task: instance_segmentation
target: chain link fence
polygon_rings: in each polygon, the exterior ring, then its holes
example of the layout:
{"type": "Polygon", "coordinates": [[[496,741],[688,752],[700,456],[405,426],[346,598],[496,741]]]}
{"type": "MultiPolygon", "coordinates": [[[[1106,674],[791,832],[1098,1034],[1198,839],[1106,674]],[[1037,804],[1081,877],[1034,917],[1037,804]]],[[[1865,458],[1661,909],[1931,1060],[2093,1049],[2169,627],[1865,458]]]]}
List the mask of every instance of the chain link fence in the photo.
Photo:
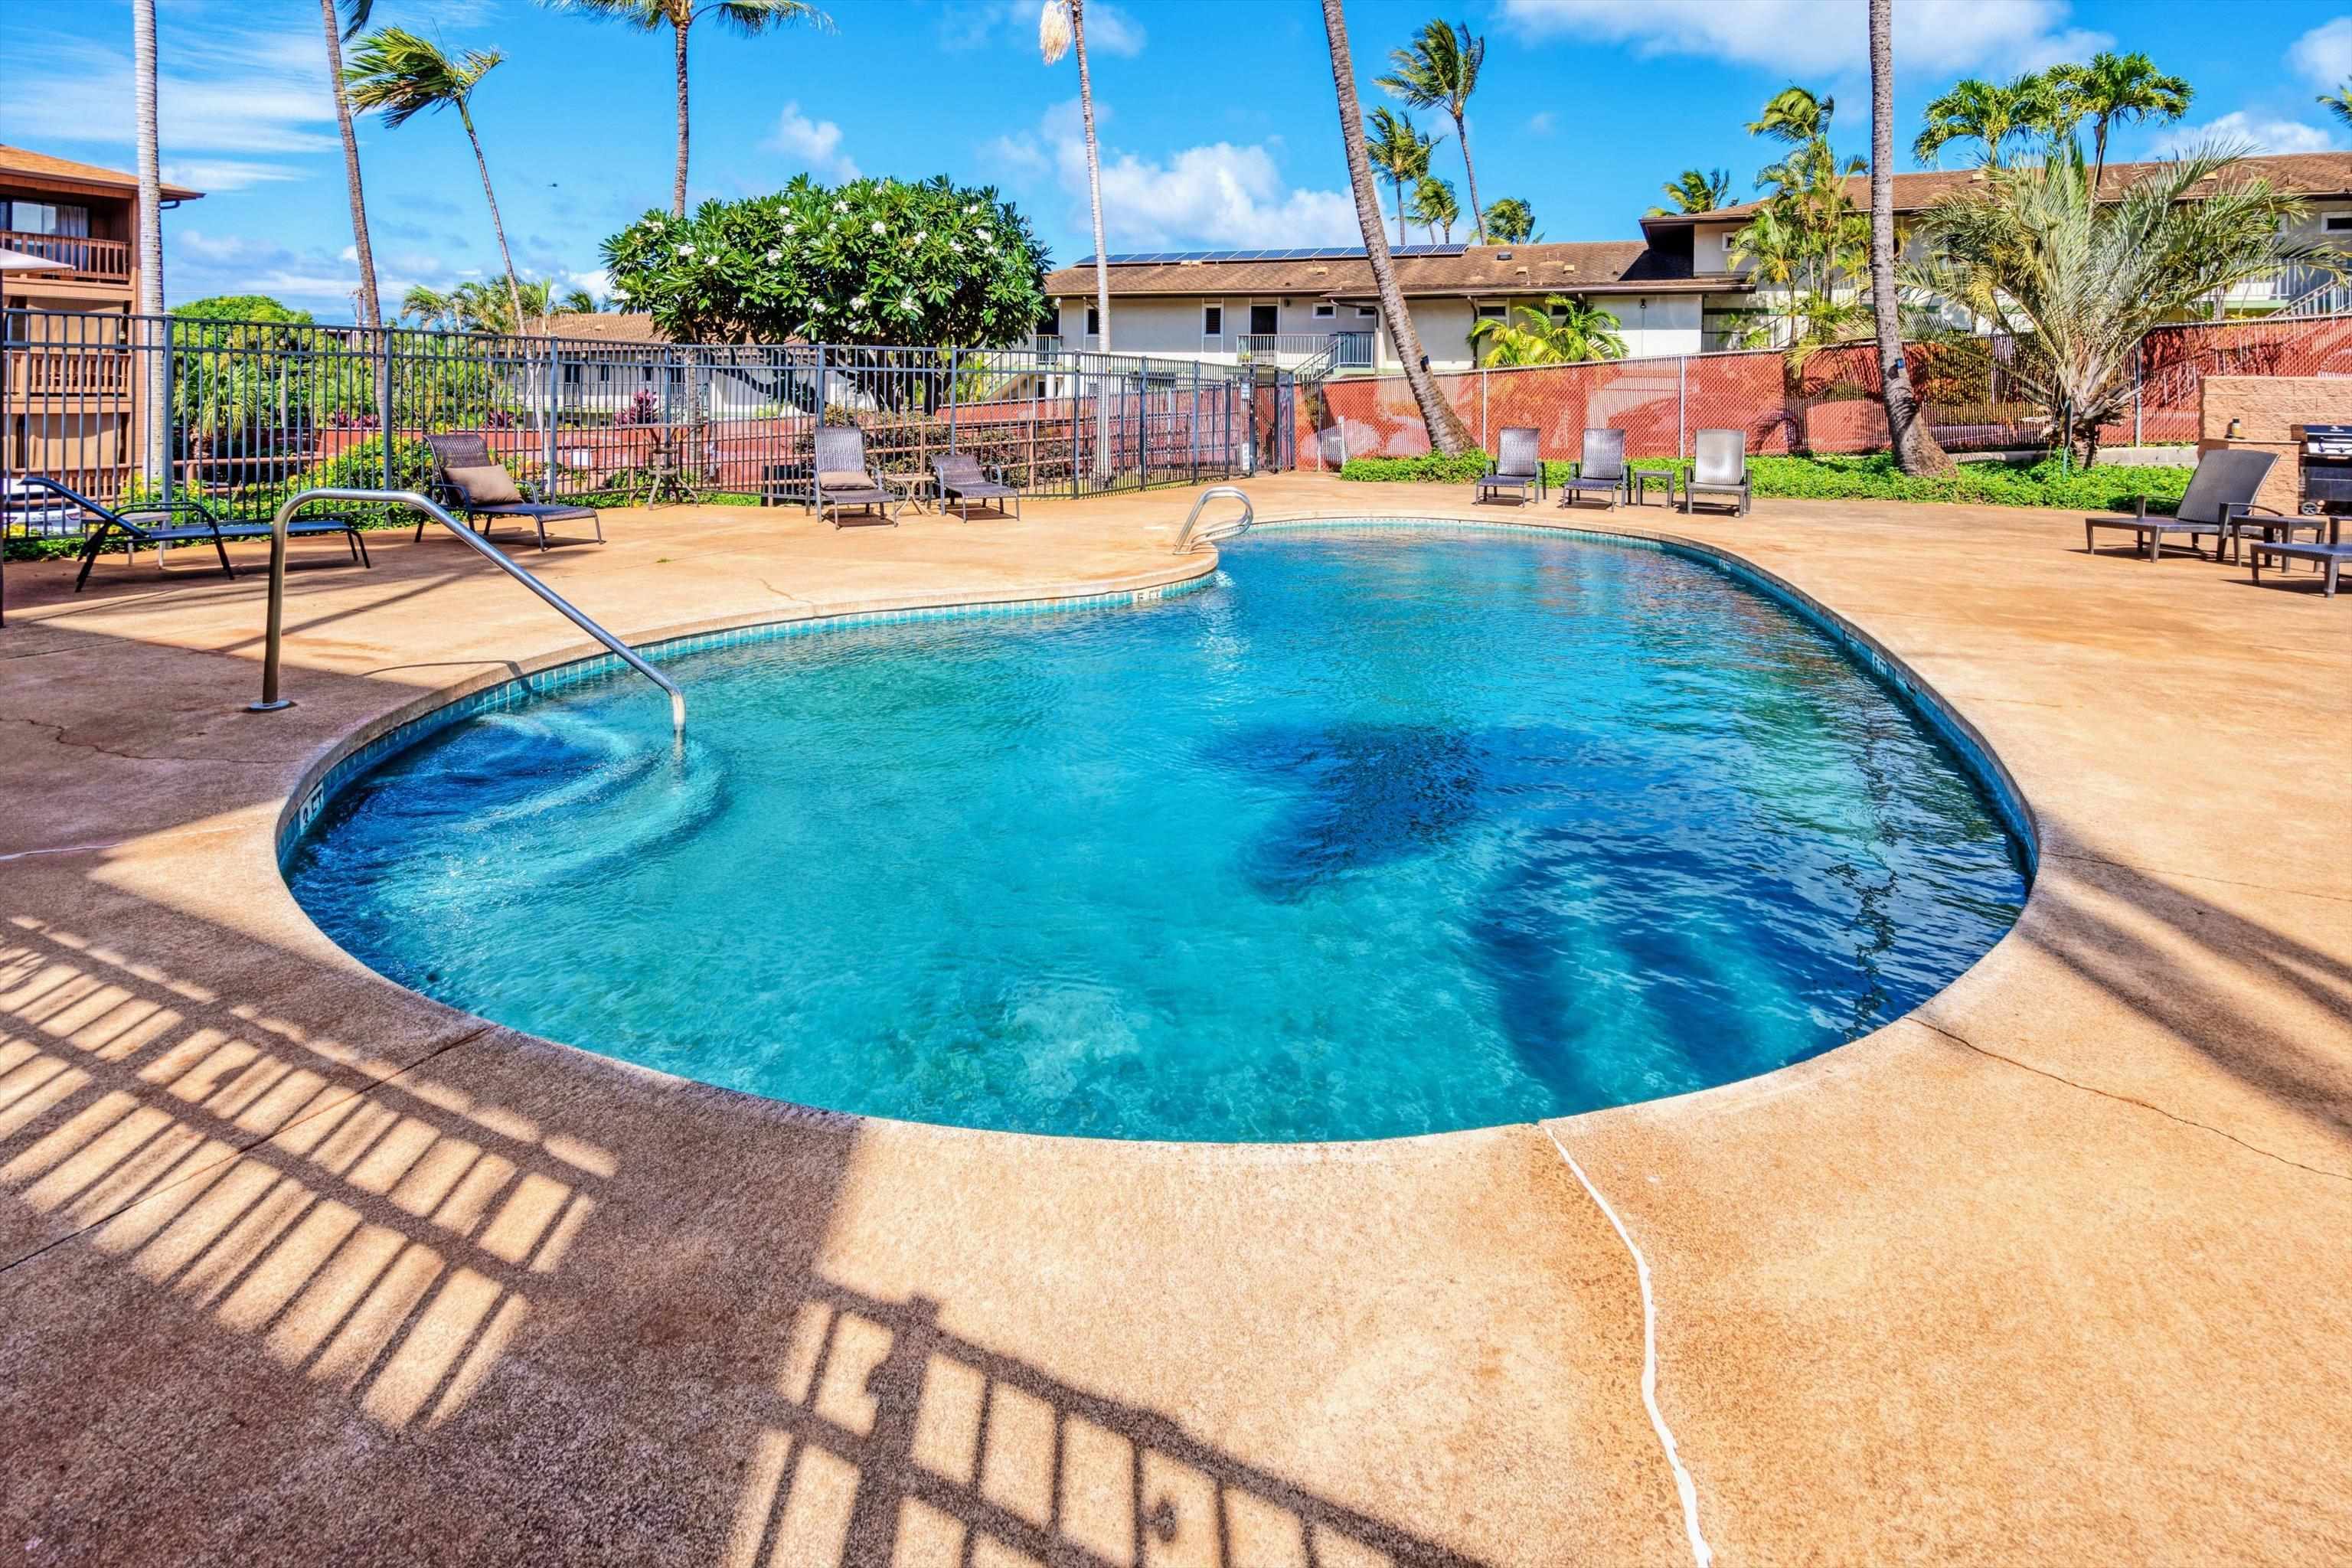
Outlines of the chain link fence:
{"type": "MultiPolygon", "coordinates": [[[[1631,457],[1688,456],[1694,433],[1709,427],[1743,430],[1752,454],[1849,454],[1885,450],[1887,439],[1874,347],[1864,342],[1819,351],[1797,366],[1778,351],[1748,351],[1438,374],[1437,389],[1488,451],[1503,427],[1533,426],[1547,458],[1574,458],[1585,428],[1622,428],[1631,457]]],[[[2139,353],[2131,407],[2100,431],[2105,447],[2195,442],[2204,375],[2352,375],[2352,315],[2165,326],[2149,334],[2139,353]]],[[[2048,445],[2048,420],[2039,405],[2025,402],[2006,370],[2014,344],[1992,338],[1972,345],[1911,344],[1905,351],[1933,430],[1949,451],[2031,449],[2048,445]]],[[[1430,451],[1424,423],[1402,376],[1328,379],[1301,401],[1302,435],[1311,466],[1328,468],[1345,457],[1410,457],[1430,451]]]]}
{"type": "Polygon", "coordinates": [[[11,531],[80,531],[86,519],[24,493],[19,476],[44,475],[106,504],[197,498],[229,518],[266,518],[292,491],[312,485],[436,489],[426,434],[477,432],[516,477],[560,498],[614,504],[696,498],[783,505],[806,497],[816,427],[859,426],[873,466],[886,474],[922,475],[937,455],[969,453],[1029,495],[1087,495],[1160,483],[1218,479],[1286,464],[1293,426],[1288,373],[1046,349],[689,344],[17,310],[0,318],[0,503],[11,531]]]}

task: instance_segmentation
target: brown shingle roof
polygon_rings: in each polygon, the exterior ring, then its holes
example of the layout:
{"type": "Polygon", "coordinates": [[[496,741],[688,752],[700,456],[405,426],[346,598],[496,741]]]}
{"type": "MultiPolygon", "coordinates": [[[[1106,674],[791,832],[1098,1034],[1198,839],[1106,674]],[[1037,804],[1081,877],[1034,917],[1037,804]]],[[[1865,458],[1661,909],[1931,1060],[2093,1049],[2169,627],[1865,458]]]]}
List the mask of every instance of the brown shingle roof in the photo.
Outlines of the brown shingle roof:
{"type": "MultiPolygon", "coordinates": [[[[2224,177],[2260,177],[2288,192],[2307,196],[2352,195],[2352,153],[2324,153],[2246,157],[2224,177]]],[[[1897,212],[1920,211],[1951,193],[1982,186],[1982,171],[1969,169],[1897,174],[1894,178],[1894,207],[1897,212]]],[[[1747,221],[1763,204],[1752,201],[1703,214],[1655,216],[1643,219],[1644,229],[1701,222],[1747,221]]],[[[2166,167],[2162,163],[2110,163],[2104,172],[2100,193],[2103,200],[2116,200],[2131,184],[2166,167]]],[[[1868,176],[1856,174],[1844,181],[1847,196],[1860,205],[1868,202],[1868,176]]]]}
{"type": "MultiPolygon", "coordinates": [[[[1581,292],[1658,292],[1696,287],[1687,267],[1654,254],[1642,239],[1619,241],[1538,243],[1514,246],[1469,246],[1458,256],[1399,257],[1394,263],[1401,289],[1409,297],[1475,296],[1568,289],[1581,292]]],[[[1374,289],[1370,265],[1361,256],[1276,261],[1216,261],[1111,264],[1108,282],[1113,296],[1296,294],[1352,298],[1369,297],[1374,289]]],[[[1048,295],[1075,297],[1094,292],[1094,269],[1088,266],[1057,268],[1045,279],[1048,295]]]]}
{"type": "MultiPolygon", "coordinates": [[[[569,339],[588,339],[633,343],[665,343],[674,341],[656,325],[650,315],[645,313],[558,311],[548,317],[547,335],[569,339]]],[[[540,335],[540,327],[535,321],[529,329],[531,335],[540,335]]]]}
{"type": "MultiPolygon", "coordinates": [[[[79,163],[0,142],[0,177],[17,174],[135,191],[139,184],[136,174],[79,163]]],[[[199,200],[205,193],[166,183],[161,189],[168,200],[199,200]]]]}

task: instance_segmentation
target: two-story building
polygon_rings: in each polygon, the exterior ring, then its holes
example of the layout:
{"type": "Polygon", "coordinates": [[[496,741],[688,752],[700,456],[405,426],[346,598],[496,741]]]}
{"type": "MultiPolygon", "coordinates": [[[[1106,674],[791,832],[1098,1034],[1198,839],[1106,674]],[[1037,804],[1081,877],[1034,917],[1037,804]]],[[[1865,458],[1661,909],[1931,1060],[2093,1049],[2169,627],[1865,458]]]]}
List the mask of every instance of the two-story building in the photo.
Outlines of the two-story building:
{"type": "MultiPolygon", "coordinates": [[[[136,419],[144,395],[129,346],[137,298],[138,180],[135,175],[0,143],[0,305],[6,340],[0,362],[0,465],[8,471],[46,473],[99,494],[116,495],[128,477],[136,419]],[[123,345],[120,354],[62,351],[65,344],[123,345]]],[[[199,198],[201,192],[166,184],[162,190],[165,205],[199,198]]]]}
{"type": "MultiPolygon", "coordinates": [[[[1563,294],[1616,315],[1629,356],[1679,355],[1733,347],[1776,303],[1733,258],[1733,237],[1760,209],[1753,201],[1706,213],[1643,216],[1641,240],[1398,247],[1394,254],[1399,286],[1433,369],[1460,371],[1476,363],[1472,325],[1563,294]]],[[[1108,268],[1115,352],[1155,356],[1369,370],[1396,368],[1396,353],[1381,323],[1368,263],[1360,247],[1255,251],[1202,251],[1110,256],[1108,268]]],[[[2252,156],[2237,167],[2305,197],[2311,212],[2294,238],[2352,247],[2352,153],[2252,156]]],[[[2224,305],[2231,313],[2267,314],[2283,309],[2352,308],[2352,290],[2329,291],[2328,275],[2290,268],[2232,291],[2224,305]]],[[[1045,284],[1057,314],[1045,339],[1066,348],[1100,348],[1093,258],[1049,273],[1045,284]]],[[[1948,194],[1983,181],[1981,170],[1898,174],[1893,183],[1897,224],[1905,224],[1948,194]]],[[[2110,200],[2161,165],[2121,163],[2105,169],[2101,194],[2110,200]]],[[[1849,178],[1847,195],[1866,206],[1868,180],[1849,178]]]]}

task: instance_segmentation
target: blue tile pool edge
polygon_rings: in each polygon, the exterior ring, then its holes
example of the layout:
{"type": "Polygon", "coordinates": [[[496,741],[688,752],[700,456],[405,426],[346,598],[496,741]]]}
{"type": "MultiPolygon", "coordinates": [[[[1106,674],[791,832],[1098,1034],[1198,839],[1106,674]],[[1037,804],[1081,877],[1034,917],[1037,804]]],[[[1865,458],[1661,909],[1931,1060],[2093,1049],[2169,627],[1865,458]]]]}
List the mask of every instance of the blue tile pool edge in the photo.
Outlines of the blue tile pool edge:
{"type": "MultiPolygon", "coordinates": [[[[294,848],[336,795],[359,776],[391,757],[457,724],[487,713],[510,710],[538,699],[626,672],[627,666],[612,653],[599,653],[553,665],[446,699],[436,693],[343,739],[307,772],[282,811],[274,834],[274,851],[282,873],[294,848]]],[[[852,612],[759,622],[669,637],[632,647],[647,662],[656,664],[709,651],[845,629],[926,621],[1018,616],[1147,605],[1203,591],[1217,579],[1214,569],[1170,584],[1094,594],[852,612]]]]}

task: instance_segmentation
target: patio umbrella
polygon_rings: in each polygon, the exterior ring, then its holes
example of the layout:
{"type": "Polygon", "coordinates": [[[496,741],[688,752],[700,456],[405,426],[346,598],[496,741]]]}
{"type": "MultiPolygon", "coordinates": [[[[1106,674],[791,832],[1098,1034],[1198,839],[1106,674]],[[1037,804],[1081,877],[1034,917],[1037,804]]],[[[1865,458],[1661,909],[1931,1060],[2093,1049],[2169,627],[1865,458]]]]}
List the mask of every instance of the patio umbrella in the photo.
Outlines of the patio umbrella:
{"type": "Polygon", "coordinates": [[[0,248],[0,272],[26,271],[60,271],[66,269],[61,263],[15,250],[0,248]]]}

